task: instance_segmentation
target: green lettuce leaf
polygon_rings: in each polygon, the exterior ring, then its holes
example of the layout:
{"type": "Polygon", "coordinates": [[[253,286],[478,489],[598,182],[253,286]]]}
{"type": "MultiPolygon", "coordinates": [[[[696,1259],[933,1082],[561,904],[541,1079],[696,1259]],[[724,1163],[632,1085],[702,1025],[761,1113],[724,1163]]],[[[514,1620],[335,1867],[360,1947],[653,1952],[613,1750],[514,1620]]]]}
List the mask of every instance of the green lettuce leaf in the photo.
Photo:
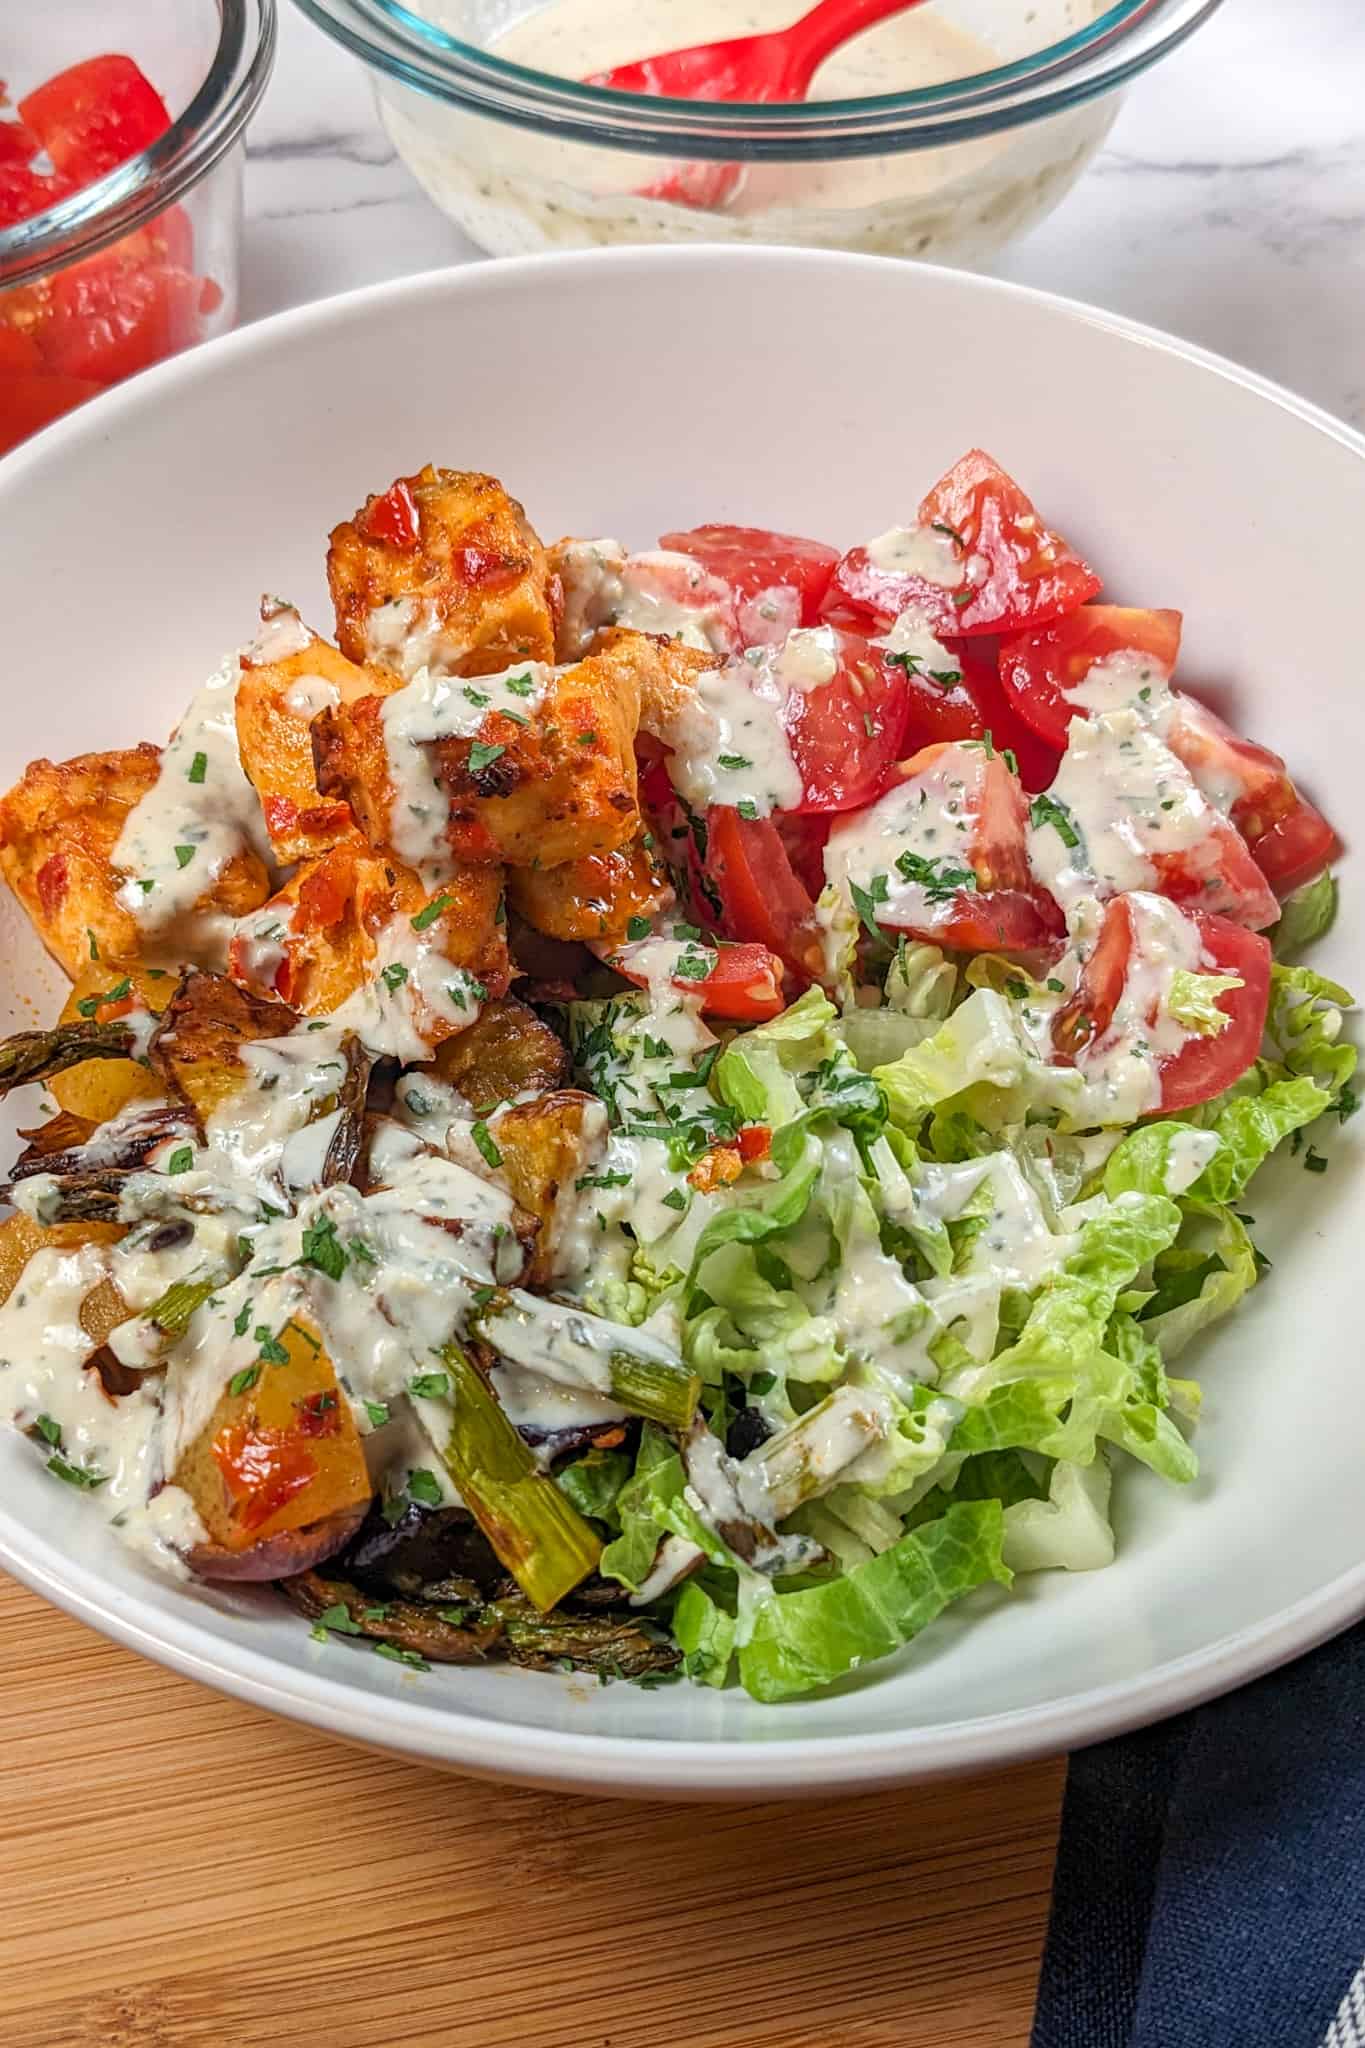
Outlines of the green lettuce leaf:
{"type": "Polygon", "coordinates": [[[617,1499],[632,1474],[632,1461],[627,1452],[593,1448],[556,1474],[556,1484],[583,1515],[614,1523],[617,1499]]]}
{"type": "Polygon", "coordinates": [[[1011,1576],[1001,1556],[1002,1511],[998,1500],[954,1503],[939,1520],[911,1532],[882,1554],[835,1579],[794,1592],[773,1593],[754,1607],[749,1638],[739,1649],[739,1673],[746,1690],[759,1701],[774,1702],[801,1695],[891,1653],[910,1640],[956,1598],[991,1580],[1008,1586],[1011,1576]]]}
{"type": "Polygon", "coordinates": [[[714,1687],[723,1687],[727,1680],[735,1646],[736,1618],[713,1599],[695,1579],[690,1579],[682,1587],[673,1610],[672,1623],[675,1640],[684,1654],[686,1675],[695,1681],[714,1687]]]}
{"type": "Polygon", "coordinates": [[[1283,901],[1279,922],[1273,927],[1272,942],[1276,957],[1285,960],[1324,934],[1334,921],[1337,905],[1337,884],[1330,871],[1325,871],[1314,880],[1294,891],[1283,901]]]}
{"type": "Polygon", "coordinates": [[[1079,1571],[1103,1568],[1114,1560],[1114,1538],[1109,1519],[1110,1469],[1103,1454],[1086,1467],[1060,1461],[1053,1467],[1047,1499],[1023,1499],[1006,1506],[1003,1519],[1003,1557],[1012,1571],[1025,1572],[1051,1568],[1079,1571]]]}
{"type": "Polygon", "coordinates": [[[1266,1029],[1267,1054],[1283,1066],[1288,1076],[1311,1078],[1335,1100],[1350,1079],[1358,1062],[1355,1046],[1341,1042],[1343,1011],[1353,1005],[1349,991],[1306,967],[1286,967],[1276,963],[1271,970],[1271,987],[1266,1029]]]}
{"type": "Polygon", "coordinates": [[[1139,1312],[1142,1332],[1157,1343],[1164,1360],[1171,1360],[1182,1352],[1194,1336],[1228,1313],[1258,1279],[1256,1251],[1241,1219],[1230,1208],[1192,1195],[1181,1200],[1181,1227],[1174,1245],[1153,1264],[1154,1291],[1139,1312]]]}
{"type": "Polygon", "coordinates": [[[976,989],[934,1034],[890,1064],[873,1071],[886,1096],[892,1121],[913,1132],[930,1110],[984,1083],[994,1088],[1012,1088],[1022,1082],[1030,1057],[1021,1039],[1007,1000],[991,989],[976,989]]]}
{"type": "Polygon", "coordinates": [[[681,1492],[685,1479],[681,1457],[663,1433],[648,1423],[642,1431],[634,1472],[618,1492],[614,1504],[621,1534],[602,1551],[599,1569],[603,1576],[614,1578],[635,1592],[648,1577],[660,1544],[660,1525],[654,1512],[655,1490],[651,1483],[657,1476],[660,1490],[681,1492]]]}
{"type": "Polygon", "coordinates": [[[1241,1196],[1252,1176],[1268,1156],[1291,1133],[1313,1122],[1331,1106],[1333,1095],[1311,1078],[1303,1077],[1271,1082],[1260,1094],[1233,1096],[1220,1107],[1209,1127],[1219,1138],[1221,1147],[1194,1185],[1193,1192],[1217,1203],[1226,1203],[1241,1196]]]}

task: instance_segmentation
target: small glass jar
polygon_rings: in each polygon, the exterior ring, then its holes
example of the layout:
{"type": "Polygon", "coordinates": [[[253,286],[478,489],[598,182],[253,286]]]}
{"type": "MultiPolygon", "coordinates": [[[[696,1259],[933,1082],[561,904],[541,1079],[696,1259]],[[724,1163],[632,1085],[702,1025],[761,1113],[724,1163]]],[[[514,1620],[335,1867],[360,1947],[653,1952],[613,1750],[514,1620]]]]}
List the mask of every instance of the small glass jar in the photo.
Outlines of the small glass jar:
{"type": "Polygon", "coordinates": [[[16,102],[70,66],[103,54],[128,55],[156,88],[172,116],[169,130],[145,150],[45,210],[0,231],[0,454],[75,406],[155,361],[229,329],[236,318],[244,127],[269,78],[275,49],[276,0],[64,0],[61,5],[15,8],[5,25],[6,88],[16,102]]]}
{"type": "Polygon", "coordinates": [[[814,92],[847,94],[769,106],[658,99],[592,88],[554,70],[530,68],[553,24],[562,70],[586,73],[670,47],[784,25],[801,11],[800,0],[750,0],[717,8],[713,0],[641,4],[627,0],[296,0],[302,10],[371,67],[381,117],[403,161],[439,206],[488,251],[503,254],[654,240],[794,243],[979,265],[1055,207],[1098,147],[1120,107],[1120,87],[1175,46],[1216,8],[1215,0],[1037,0],[1023,8],[996,0],[946,0],[881,26],[817,74],[814,92]],[[905,30],[918,37],[916,90],[877,91],[883,77],[894,83],[905,30]]]}

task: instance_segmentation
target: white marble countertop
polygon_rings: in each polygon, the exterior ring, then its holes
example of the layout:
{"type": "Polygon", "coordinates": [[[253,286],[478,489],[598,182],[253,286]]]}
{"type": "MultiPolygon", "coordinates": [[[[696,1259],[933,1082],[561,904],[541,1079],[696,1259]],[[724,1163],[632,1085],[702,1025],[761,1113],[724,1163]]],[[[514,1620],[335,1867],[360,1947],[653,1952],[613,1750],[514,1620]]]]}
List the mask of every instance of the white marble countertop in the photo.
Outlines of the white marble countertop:
{"type": "MultiPolygon", "coordinates": [[[[996,263],[1000,274],[1100,304],[1174,331],[1263,371],[1365,428],[1365,8],[1359,0],[1227,0],[1222,10],[1182,48],[1133,86],[1106,148],[1058,210],[996,263]]],[[[241,317],[245,320],[364,283],[477,258],[474,248],[413,183],[380,130],[363,69],[283,1],[279,66],[250,135],[241,317]]]]}

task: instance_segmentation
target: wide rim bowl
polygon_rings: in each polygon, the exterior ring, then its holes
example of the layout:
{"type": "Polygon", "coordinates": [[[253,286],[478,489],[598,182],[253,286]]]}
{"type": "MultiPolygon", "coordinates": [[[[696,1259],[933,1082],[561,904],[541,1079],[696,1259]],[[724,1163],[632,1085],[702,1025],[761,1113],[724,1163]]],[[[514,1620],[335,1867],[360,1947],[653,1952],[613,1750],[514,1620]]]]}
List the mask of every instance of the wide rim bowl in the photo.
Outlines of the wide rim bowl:
{"type": "MultiPolygon", "coordinates": [[[[250,1619],[230,1639],[202,1625],[192,1597],[170,1612],[114,1590],[79,1544],[70,1551],[20,1520],[8,1502],[0,1500],[0,1561],[21,1581],[111,1638],[219,1690],[346,1739],[448,1769],[565,1789],[689,1798],[827,1794],[931,1778],[1078,1747],[1199,1703],[1300,1655],[1365,1613],[1365,1561],[1338,1572],[1280,1609],[1130,1676],[1030,1706],[860,1734],[855,1705],[838,1735],[703,1740],[594,1733],[589,1704],[581,1732],[431,1705],[407,1692],[379,1697],[323,1670],[293,1668],[253,1647],[250,1619]]],[[[896,277],[899,292],[961,293],[969,311],[1100,331],[1135,378],[1154,357],[1184,367],[1204,397],[1220,385],[1280,416],[1280,430],[1326,437],[1358,462],[1365,461],[1365,437],[1265,378],[1139,323],[1031,288],[973,276],[915,269],[882,259],[799,250],[670,247],[525,258],[388,282],[284,313],[160,366],[53,426],[0,463],[0,514],[7,497],[20,504],[46,469],[64,470],[79,455],[107,466],[112,448],[135,445],[139,422],[166,417],[198,384],[220,380],[239,392],[255,361],[278,352],[312,358],[311,343],[357,319],[383,316],[399,325],[431,302],[457,310],[469,295],[592,290],[633,269],[646,291],[665,290],[675,273],[692,290],[691,273],[730,273],[737,284],[767,270],[830,297],[843,276],[896,277]]]]}

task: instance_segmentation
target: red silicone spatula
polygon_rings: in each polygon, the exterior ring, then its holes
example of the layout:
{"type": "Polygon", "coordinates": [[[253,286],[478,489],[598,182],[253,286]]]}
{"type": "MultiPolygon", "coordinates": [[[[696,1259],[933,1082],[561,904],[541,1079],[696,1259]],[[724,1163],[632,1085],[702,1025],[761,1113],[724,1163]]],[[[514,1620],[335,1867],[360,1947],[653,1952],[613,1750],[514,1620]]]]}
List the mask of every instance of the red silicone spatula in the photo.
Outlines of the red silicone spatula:
{"type": "MultiPolygon", "coordinates": [[[[684,99],[757,103],[795,102],[804,98],[817,68],[838,46],[882,20],[920,4],[922,0],[820,0],[818,4],[786,29],[684,48],[587,76],[584,83],[625,92],[684,99]]],[[[685,163],[642,195],[671,200],[697,207],[717,206],[730,194],[741,172],[735,163],[685,163]]]]}

